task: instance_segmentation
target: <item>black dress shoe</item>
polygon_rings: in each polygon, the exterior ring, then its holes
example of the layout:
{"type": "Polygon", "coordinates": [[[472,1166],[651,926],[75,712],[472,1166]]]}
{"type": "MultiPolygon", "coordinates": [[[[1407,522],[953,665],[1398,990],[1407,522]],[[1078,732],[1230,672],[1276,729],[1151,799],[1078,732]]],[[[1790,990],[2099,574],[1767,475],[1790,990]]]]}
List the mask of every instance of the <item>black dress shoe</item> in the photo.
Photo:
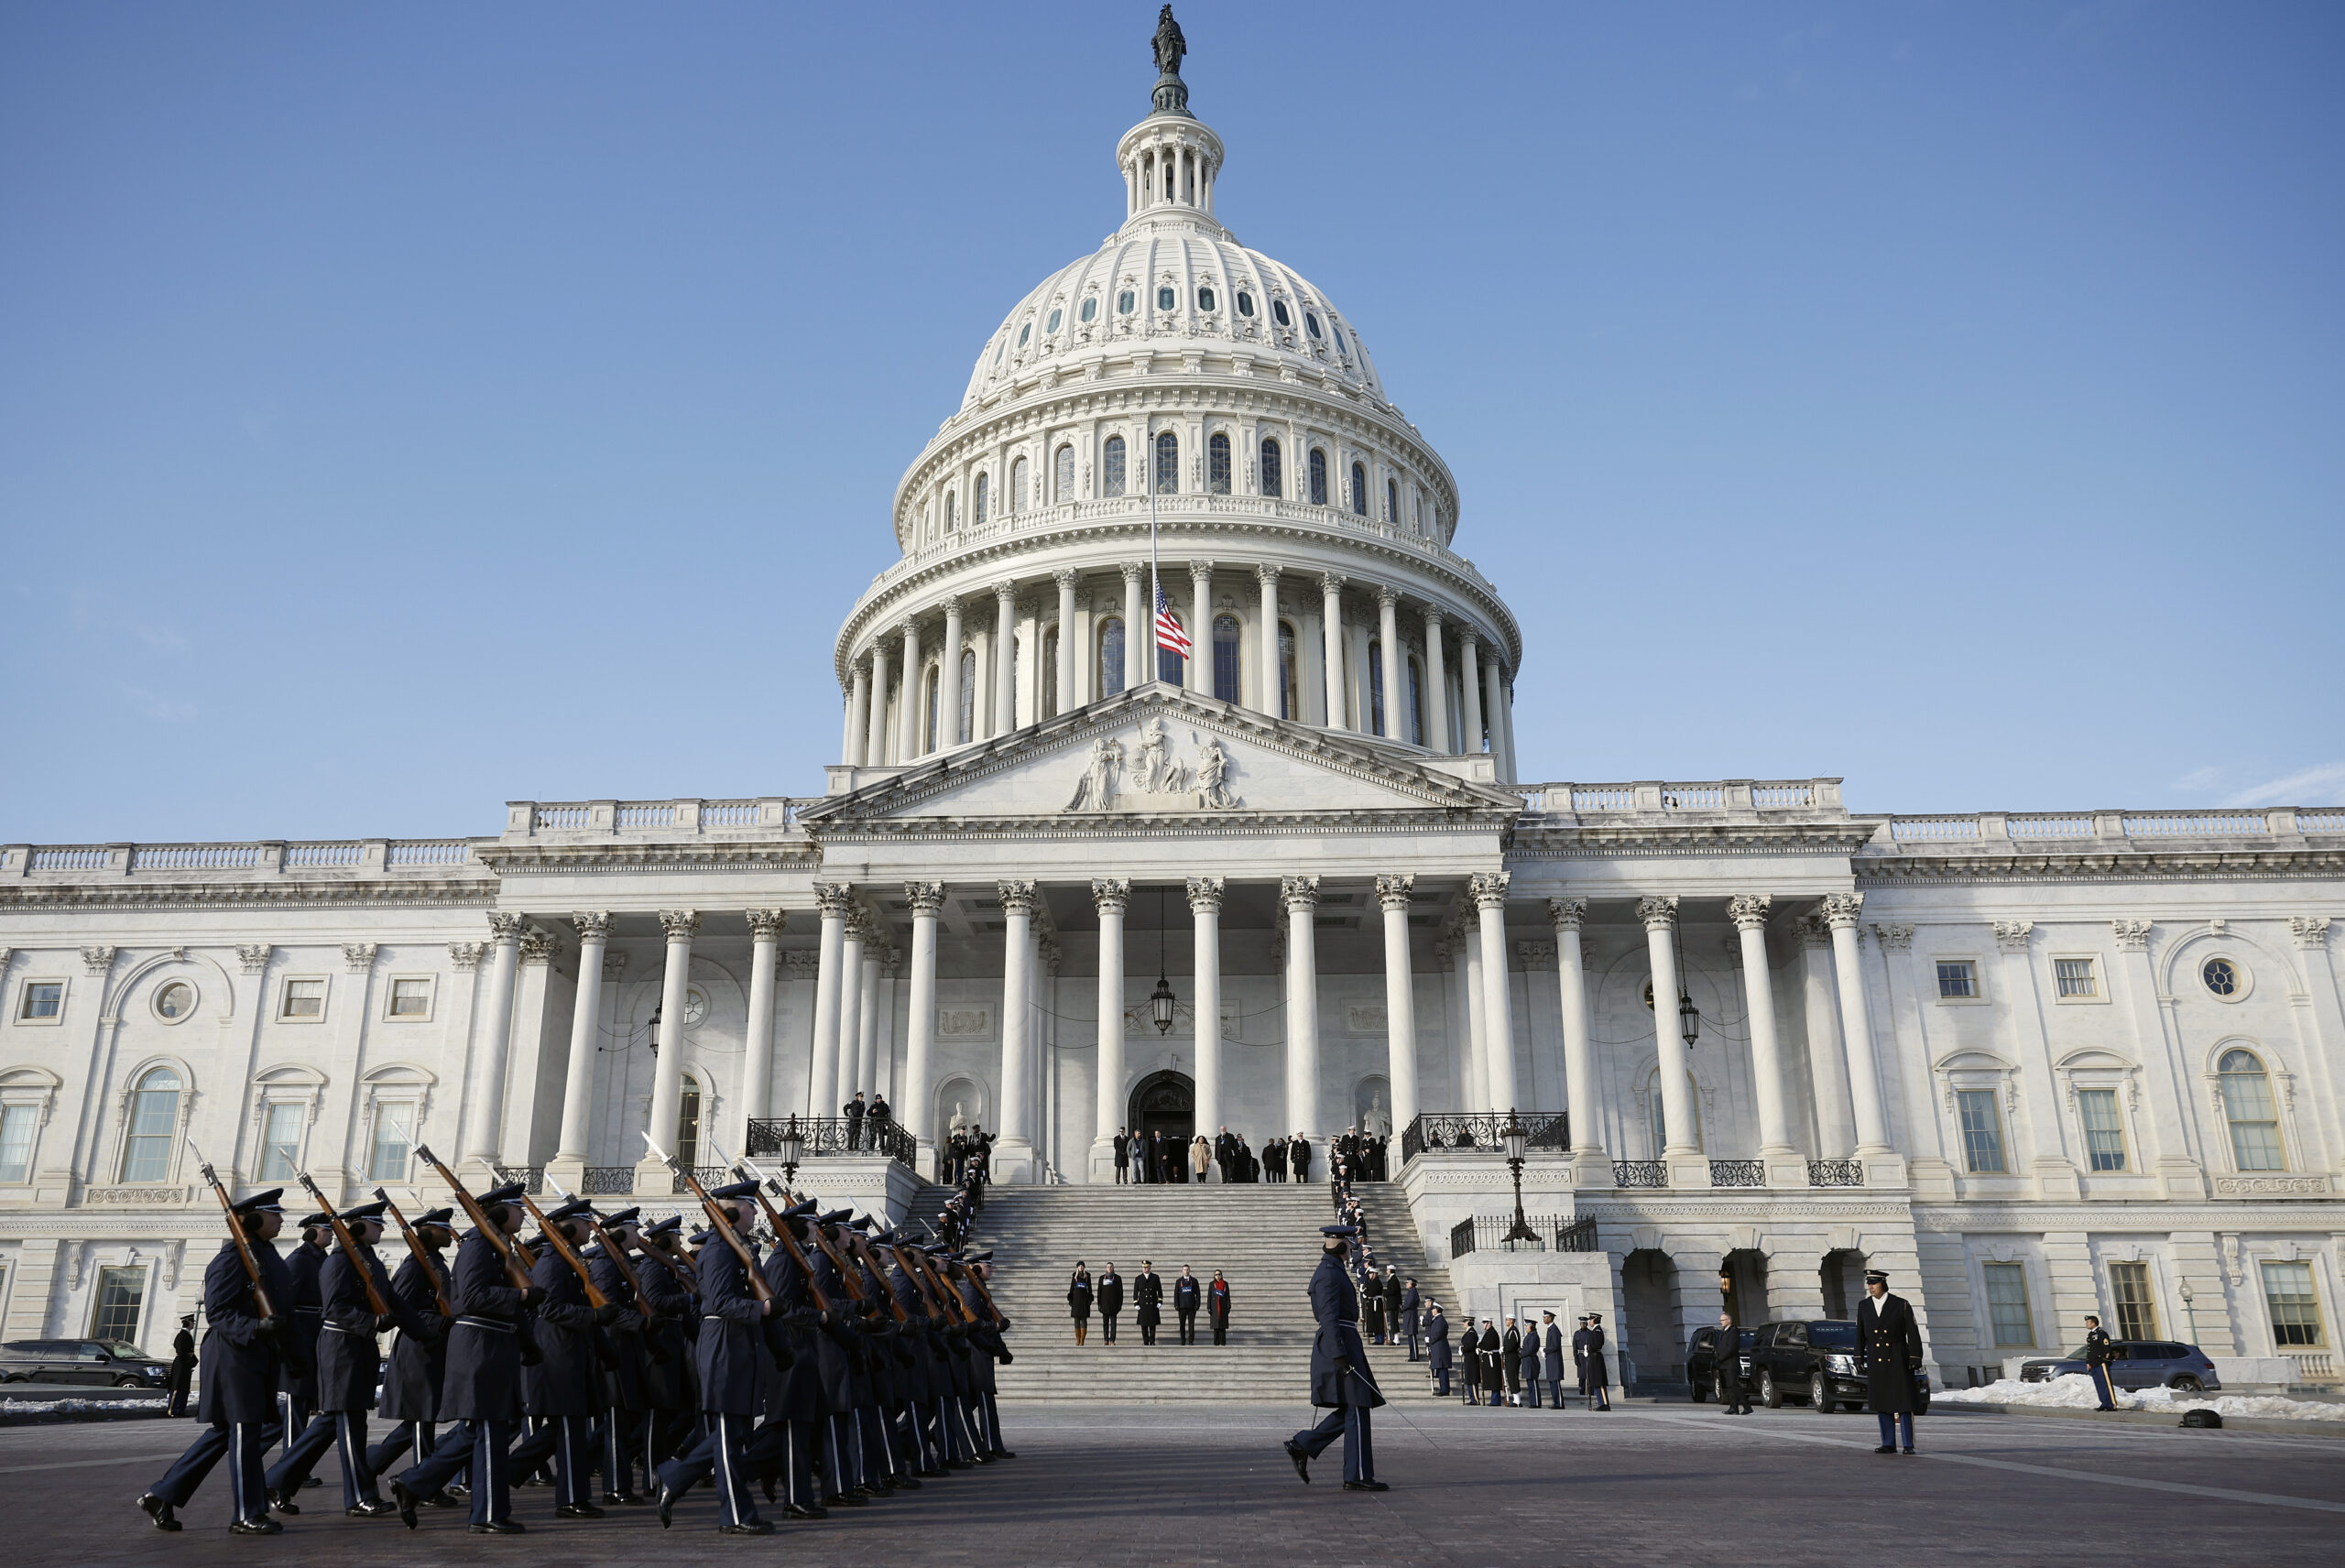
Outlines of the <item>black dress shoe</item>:
{"type": "Polygon", "coordinates": [[[289,1516],[298,1516],[301,1511],[300,1507],[293,1502],[289,1495],[279,1491],[271,1490],[267,1494],[269,1505],[274,1511],[289,1516]]]}
{"type": "Polygon", "coordinates": [[[1892,1454],[1897,1452],[1893,1445],[1880,1445],[1873,1452],[1881,1454],[1892,1454]]]}
{"type": "Polygon", "coordinates": [[[420,1503],[428,1501],[438,1507],[437,1499],[420,1499],[415,1492],[401,1480],[394,1479],[391,1484],[394,1506],[403,1524],[412,1531],[420,1527],[416,1510],[420,1503]]]}
{"type": "Polygon", "coordinates": [[[673,1508],[681,1495],[662,1482],[657,1498],[657,1511],[660,1523],[664,1530],[671,1527],[673,1508]]]}
{"type": "Polygon", "coordinates": [[[231,1534],[249,1536],[269,1536],[283,1532],[283,1526],[275,1519],[265,1515],[234,1521],[229,1528],[231,1534]]]}
{"type": "Polygon", "coordinates": [[[811,1519],[828,1518],[828,1510],[821,1506],[786,1504],[783,1510],[788,1517],[811,1519]]]}
{"type": "Polygon", "coordinates": [[[1906,1456],[1914,1456],[1916,1453],[1915,1449],[1910,1447],[1906,1447],[1902,1450],[1903,1454],[1906,1456]]]}
{"type": "Polygon", "coordinates": [[[770,1477],[761,1478],[760,1486],[764,1499],[769,1504],[777,1501],[777,1493],[774,1480],[770,1477]]]}
{"type": "Polygon", "coordinates": [[[867,1506],[867,1498],[851,1493],[825,1497],[823,1504],[827,1508],[855,1507],[859,1508],[867,1506]]]}
{"type": "Polygon", "coordinates": [[[719,1533],[744,1536],[763,1536],[774,1533],[775,1526],[769,1521],[760,1519],[741,1523],[719,1526],[719,1533]]]}
{"type": "Polygon", "coordinates": [[[605,1510],[590,1504],[559,1505],[555,1516],[564,1519],[600,1519],[605,1517],[605,1510]]]}
{"type": "Polygon", "coordinates": [[[184,1527],[175,1517],[172,1505],[152,1492],[141,1495],[136,1501],[136,1506],[149,1515],[157,1530],[173,1532],[179,1531],[184,1527]]]}
{"type": "Polygon", "coordinates": [[[601,1502],[605,1507],[643,1506],[649,1500],[631,1491],[607,1492],[602,1496],[601,1502]]]}
{"type": "Polygon", "coordinates": [[[1290,1439],[1282,1445],[1298,1475],[1306,1485],[1310,1480],[1307,1468],[1309,1455],[1298,1445],[1290,1439]]]}
{"type": "Polygon", "coordinates": [[[311,1475],[305,1480],[303,1484],[304,1487],[322,1486],[324,1483],[322,1477],[311,1475]]]}
{"type": "Polygon", "coordinates": [[[1017,1458],[1015,1452],[1005,1449],[995,1449],[990,1451],[990,1457],[996,1460],[1005,1460],[1017,1458]]]}
{"type": "Polygon", "coordinates": [[[905,1474],[894,1476],[891,1484],[898,1489],[921,1489],[923,1484],[912,1475],[905,1474]]]}
{"type": "Polygon", "coordinates": [[[365,1519],[391,1517],[399,1514],[400,1510],[395,1504],[376,1497],[344,1509],[346,1517],[365,1519]]]}
{"type": "Polygon", "coordinates": [[[443,1490],[431,1496],[419,1499],[420,1506],[435,1508],[455,1508],[466,1506],[464,1501],[443,1490]]]}
{"type": "Polygon", "coordinates": [[[527,1533],[526,1527],[517,1520],[507,1519],[485,1523],[474,1523],[470,1526],[471,1532],[480,1534],[517,1534],[527,1533]]]}
{"type": "Polygon", "coordinates": [[[1381,1492],[1389,1490],[1389,1485],[1376,1480],[1347,1480],[1342,1485],[1342,1489],[1351,1491],[1381,1492]]]}

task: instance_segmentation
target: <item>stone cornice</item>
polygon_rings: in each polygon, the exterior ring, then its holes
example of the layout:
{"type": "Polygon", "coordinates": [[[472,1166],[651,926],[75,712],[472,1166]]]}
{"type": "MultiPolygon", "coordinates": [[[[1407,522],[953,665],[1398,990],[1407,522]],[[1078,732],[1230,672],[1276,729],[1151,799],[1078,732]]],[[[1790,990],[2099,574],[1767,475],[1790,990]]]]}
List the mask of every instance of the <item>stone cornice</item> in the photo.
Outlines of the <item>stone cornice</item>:
{"type": "Polygon", "coordinates": [[[1810,822],[1758,821],[1734,823],[1672,822],[1668,823],[1587,824],[1574,827],[1517,826],[1510,846],[1510,859],[1528,860],[1618,857],[1622,855],[1664,856],[1797,854],[1849,857],[1871,835],[1867,825],[1839,820],[1810,822]]]}
{"type": "Polygon", "coordinates": [[[1870,1193],[1849,1189],[1749,1190],[1747,1196],[1729,1197],[1714,1192],[1682,1196],[1660,1192],[1631,1196],[1620,1189],[1601,1196],[1581,1191],[1575,1199],[1576,1214],[1603,1225],[1701,1223],[1772,1225],[1823,1221],[1877,1220],[1894,1224],[1909,1222],[1914,1211],[1903,1193],[1870,1193]]]}
{"type": "Polygon", "coordinates": [[[2034,849],[2001,855],[1936,855],[1910,853],[1858,855],[1850,862],[1858,888],[1869,890],[1916,884],[1976,885],[2012,882],[2092,882],[2345,878],[2345,849],[2237,849],[2045,852],[2034,849]]]}
{"type": "Polygon", "coordinates": [[[2345,1202],[2333,1197],[2294,1199],[2256,1196],[2226,1201],[2145,1199],[2031,1203],[2000,1199],[1987,1202],[1914,1203],[1914,1228],[1934,1234],[2007,1232],[2023,1235],[2061,1231],[2099,1232],[2110,1230],[2240,1232],[2275,1229],[2296,1232],[2345,1232],[2345,1202]]]}
{"type": "Polygon", "coordinates": [[[315,907],[426,908],[486,907],[497,901],[498,887],[493,877],[462,880],[418,879],[216,882],[155,885],[143,883],[41,883],[0,887],[0,911],[89,908],[127,911],[218,908],[244,909],[296,909],[315,907]]]}
{"type": "Polygon", "coordinates": [[[716,843],[704,840],[575,844],[531,844],[486,847],[476,857],[503,877],[704,870],[733,871],[753,866],[807,871],[820,866],[820,847],[800,833],[789,836],[716,843]]]}

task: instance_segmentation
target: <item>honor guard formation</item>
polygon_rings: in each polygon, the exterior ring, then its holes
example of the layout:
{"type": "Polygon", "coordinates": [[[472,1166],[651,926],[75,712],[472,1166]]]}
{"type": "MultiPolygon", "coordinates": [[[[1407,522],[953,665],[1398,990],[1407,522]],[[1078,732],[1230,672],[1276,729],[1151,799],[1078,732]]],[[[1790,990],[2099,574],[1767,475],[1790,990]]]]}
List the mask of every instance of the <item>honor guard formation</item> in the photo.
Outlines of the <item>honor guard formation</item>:
{"type": "Polygon", "coordinates": [[[198,1439],[136,1504],[165,1531],[224,1457],[232,1533],[276,1535],[330,1449],[341,1466],[344,1513],[421,1526],[426,1510],[465,1509],[473,1533],[521,1534],[512,1488],[550,1478],[556,1519],[594,1520],[614,1507],[653,1507],[665,1528],[704,1481],[712,1485],[714,1527],[726,1534],[772,1533],[759,1499],[806,1520],[1014,1456],[1002,1441],[993,1368],[1012,1359],[986,1279],[990,1254],[925,1245],[876,1219],[795,1198],[745,1160],[734,1183],[708,1190],[686,1169],[676,1173],[700,1211],[689,1236],[682,1214],[645,1224],[636,1207],[603,1213],[580,1197],[542,1209],[518,1182],[473,1195],[427,1149],[416,1149],[458,1203],[408,1217],[386,1194],[337,1213],[305,1175],[300,1183],[319,1205],[289,1258],[275,1244],[287,1221],[280,1188],[234,1202],[207,1164],[230,1234],[205,1272],[198,1439]],[[390,1226],[399,1230],[408,1254],[392,1275],[375,1251],[390,1226]],[[378,1388],[379,1334],[396,1334],[378,1388]],[[391,1425],[370,1445],[370,1412],[391,1425]]]}

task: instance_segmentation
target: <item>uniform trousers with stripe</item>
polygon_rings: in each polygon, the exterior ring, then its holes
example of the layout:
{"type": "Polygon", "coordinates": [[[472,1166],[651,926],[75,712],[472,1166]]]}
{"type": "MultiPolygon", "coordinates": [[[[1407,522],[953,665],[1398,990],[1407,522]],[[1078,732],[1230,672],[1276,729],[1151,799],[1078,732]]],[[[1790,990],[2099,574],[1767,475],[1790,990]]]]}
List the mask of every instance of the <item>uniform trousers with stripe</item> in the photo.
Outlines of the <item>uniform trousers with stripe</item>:
{"type": "Polygon", "coordinates": [[[434,1449],[439,1423],[427,1421],[402,1421],[367,1451],[367,1464],[378,1476],[388,1470],[405,1455],[410,1464],[420,1464],[434,1449]]]}
{"type": "Polygon", "coordinates": [[[591,1423],[584,1416],[531,1417],[529,1432],[511,1450],[509,1474],[528,1476],[549,1460],[552,1462],[557,1506],[577,1507],[590,1503],[590,1486],[594,1452],[591,1423]]]}
{"type": "Polygon", "coordinates": [[[469,1467],[471,1493],[471,1523],[483,1524],[503,1521],[510,1516],[510,1466],[507,1453],[515,1436],[515,1422],[499,1421],[468,1421],[453,1424],[442,1437],[428,1458],[397,1477],[398,1483],[420,1497],[432,1497],[469,1467]]]}
{"type": "Polygon", "coordinates": [[[759,1517],[748,1489],[748,1481],[755,1472],[745,1452],[754,1417],[712,1413],[708,1417],[708,1434],[686,1454],[659,1466],[657,1475],[660,1486],[680,1496],[713,1475],[715,1481],[721,1525],[753,1524],[759,1517]]]}
{"type": "Polygon", "coordinates": [[[1292,1442],[1311,1457],[1317,1457],[1340,1436],[1343,1443],[1344,1478],[1347,1482],[1374,1480],[1369,1407],[1347,1405],[1329,1410],[1316,1426],[1295,1432],[1292,1442]]]}
{"type": "Polygon", "coordinates": [[[267,1510],[263,1455],[281,1436],[276,1422],[219,1422],[206,1428],[149,1491],[176,1508],[185,1506],[223,1456],[228,1458],[234,1520],[266,1517],[267,1510]]]}
{"type": "Polygon", "coordinates": [[[613,1405],[606,1408],[597,1430],[598,1458],[606,1493],[616,1495],[633,1491],[638,1445],[649,1436],[645,1413],[613,1405]]]}
{"type": "Polygon", "coordinates": [[[744,1471],[753,1477],[780,1479],[786,1503],[798,1508],[814,1507],[821,1502],[814,1486],[814,1457],[818,1441],[817,1418],[773,1419],[766,1421],[756,1429],[743,1454],[744,1471]]]}
{"type": "Polygon", "coordinates": [[[1007,1452],[1000,1427],[997,1393],[989,1390],[976,1396],[980,1410],[980,1446],[983,1451],[995,1454],[1007,1452]]]}
{"type": "Polygon", "coordinates": [[[844,1496],[863,1484],[860,1470],[860,1446],[855,1425],[855,1412],[851,1410],[831,1411],[824,1428],[825,1443],[822,1476],[828,1496],[844,1496]]]}
{"type": "Polygon", "coordinates": [[[862,1463],[862,1475],[866,1485],[878,1485],[892,1476],[897,1469],[889,1425],[875,1403],[857,1407],[854,1413],[862,1463]]]}
{"type": "Polygon", "coordinates": [[[331,1411],[320,1413],[293,1443],[288,1444],[283,1457],[267,1472],[266,1484],[270,1491],[284,1496],[301,1489],[328,1448],[336,1449],[341,1459],[345,1508],[377,1500],[376,1470],[371,1464],[366,1444],[367,1419],[365,1411],[331,1411]]]}

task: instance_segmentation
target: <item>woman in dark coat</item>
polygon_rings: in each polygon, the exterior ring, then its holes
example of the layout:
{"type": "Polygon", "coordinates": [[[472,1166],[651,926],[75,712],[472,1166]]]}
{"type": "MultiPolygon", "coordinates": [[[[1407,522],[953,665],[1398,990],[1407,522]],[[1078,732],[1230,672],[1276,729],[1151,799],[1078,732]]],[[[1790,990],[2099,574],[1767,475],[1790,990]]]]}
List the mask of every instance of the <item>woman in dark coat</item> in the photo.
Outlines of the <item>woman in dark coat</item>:
{"type": "Polygon", "coordinates": [[[1217,1345],[1226,1345],[1232,1307],[1232,1296],[1229,1285],[1220,1270],[1216,1270],[1214,1278],[1206,1291],[1206,1311],[1213,1328],[1214,1343],[1217,1345]]]}
{"type": "Polygon", "coordinates": [[[1865,1276],[1868,1295],[1857,1311],[1860,1357],[1868,1379],[1868,1405],[1879,1417],[1881,1443],[1876,1453],[1896,1453],[1901,1442],[1903,1454],[1914,1454],[1913,1418],[1923,1409],[1916,1397],[1914,1373],[1923,1363],[1925,1353],[1913,1309],[1903,1298],[1887,1292],[1887,1275],[1872,1270],[1865,1276]]]}
{"type": "Polygon", "coordinates": [[[1074,1341],[1078,1346],[1085,1345],[1093,1304],[1094,1290],[1091,1277],[1083,1262],[1078,1260],[1066,1295],[1074,1323],[1074,1341]]]}

